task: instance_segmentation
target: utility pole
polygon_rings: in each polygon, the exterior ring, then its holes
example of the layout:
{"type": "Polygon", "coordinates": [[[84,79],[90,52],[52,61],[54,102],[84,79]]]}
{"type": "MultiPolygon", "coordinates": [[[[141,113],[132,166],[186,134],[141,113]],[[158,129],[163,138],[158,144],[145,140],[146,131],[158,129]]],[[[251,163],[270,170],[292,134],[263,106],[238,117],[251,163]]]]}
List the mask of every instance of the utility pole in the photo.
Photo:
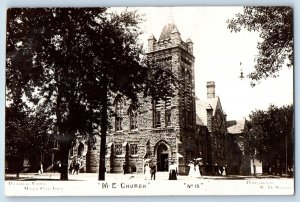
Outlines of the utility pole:
{"type": "Polygon", "coordinates": [[[285,139],[286,153],[286,179],[288,174],[287,173],[288,168],[287,165],[287,132],[285,135],[285,139]]]}

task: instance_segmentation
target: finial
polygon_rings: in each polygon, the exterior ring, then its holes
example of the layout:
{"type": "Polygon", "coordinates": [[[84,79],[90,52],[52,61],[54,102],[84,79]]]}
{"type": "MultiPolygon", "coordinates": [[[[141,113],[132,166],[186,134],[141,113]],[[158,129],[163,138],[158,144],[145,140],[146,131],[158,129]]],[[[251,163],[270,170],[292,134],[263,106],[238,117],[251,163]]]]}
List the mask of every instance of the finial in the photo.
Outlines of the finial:
{"type": "Polygon", "coordinates": [[[168,15],[167,19],[167,23],[171,23],[169,24],[174,23],[173,15],[172,11],[172,7],[169,7],[168,15]]]}

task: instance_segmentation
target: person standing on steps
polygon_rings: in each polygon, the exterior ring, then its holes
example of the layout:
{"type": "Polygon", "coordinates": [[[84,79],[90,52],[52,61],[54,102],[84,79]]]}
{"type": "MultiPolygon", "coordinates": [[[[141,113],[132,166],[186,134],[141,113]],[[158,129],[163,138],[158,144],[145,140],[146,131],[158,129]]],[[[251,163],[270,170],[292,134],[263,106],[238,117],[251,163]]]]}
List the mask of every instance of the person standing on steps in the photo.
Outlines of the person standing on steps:
{"type": "Polygon", "coordinates": [[[124,176],[126,173],[127,165],[125,160],[123,163],[123,170],[124,176]]]}
{"type": "Polygon", "coordinates": [[[146,163],[144,169],[145,180],[147,180],[151,179],[151,171],[150,167],[148,163],[146,163]]]}
{"type": "Polygon", "coordinates": [[[156,165],[154,164],[152,165],[151,166],[151,180],[155,180],[156,176],[156,165]]]}
{"type": "Polygon", "coordinates": [[[169,167],[169,180],[177,180],[177,174],[178,176],[177,167],[174,162],[174,161],[169,162],[171,163],[169,167]]]}

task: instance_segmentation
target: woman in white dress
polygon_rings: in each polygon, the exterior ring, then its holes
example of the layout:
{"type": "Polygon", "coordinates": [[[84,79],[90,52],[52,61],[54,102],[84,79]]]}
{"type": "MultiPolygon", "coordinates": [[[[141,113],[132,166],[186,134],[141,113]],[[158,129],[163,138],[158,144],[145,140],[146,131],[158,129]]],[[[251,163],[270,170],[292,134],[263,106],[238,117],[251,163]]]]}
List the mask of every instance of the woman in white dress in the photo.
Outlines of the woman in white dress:
{"type": "Polygon", "coordinates": [[[151,178],[151,169],[148,163],[146,163],[145,166],[144,170],[145,180],[150,180],[151,178]]]}
{"type": "Polygon", "coordinates": [[[195,176],[193,177],[201,177],[200,170],[200,163],[196,163],[198,164],[195,164],[195,176]]]}
{"type": "Polygon", "coordinates": [[[190,177],[194,177],[195,173],[195,166],[193,162],[191,160],[189,164],[188,163],[189,168],[189,172],[188,176],[190,177]]]}

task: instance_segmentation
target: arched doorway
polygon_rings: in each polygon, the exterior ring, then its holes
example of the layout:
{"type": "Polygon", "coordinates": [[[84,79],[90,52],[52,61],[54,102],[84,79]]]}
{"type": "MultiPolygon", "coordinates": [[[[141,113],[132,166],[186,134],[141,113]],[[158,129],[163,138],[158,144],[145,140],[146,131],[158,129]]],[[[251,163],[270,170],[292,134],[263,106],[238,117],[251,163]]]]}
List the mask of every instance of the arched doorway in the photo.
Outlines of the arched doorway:
{"type": "Polygon", "coordinates": [[[84,145],[81,141],[78,147],[77,154],[78,157],[82,157],[84,153],[84,145]]]}
{"type": "Polygon", "coordinates": [[[157,150],[157,171],[168,171],[169,163],[169,153],[167,145],[164,143],[162,142],[158,145],[157,150]]]}

